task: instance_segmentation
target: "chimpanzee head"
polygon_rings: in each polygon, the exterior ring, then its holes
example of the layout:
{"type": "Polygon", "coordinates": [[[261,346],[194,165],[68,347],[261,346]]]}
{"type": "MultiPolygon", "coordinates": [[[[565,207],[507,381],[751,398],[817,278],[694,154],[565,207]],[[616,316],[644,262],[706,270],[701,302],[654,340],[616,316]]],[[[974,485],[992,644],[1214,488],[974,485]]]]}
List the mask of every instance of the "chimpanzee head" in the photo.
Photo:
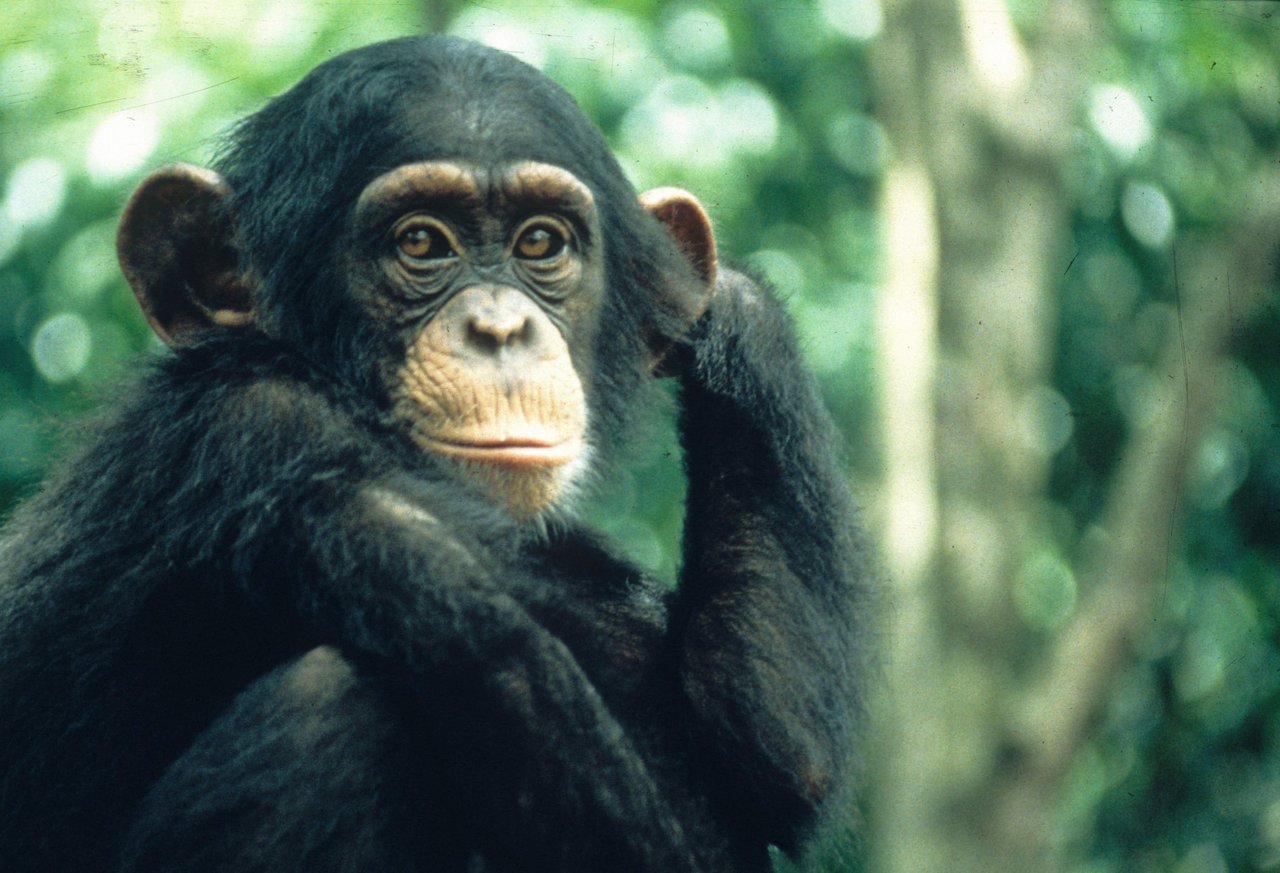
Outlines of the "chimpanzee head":
{"type": "Polygon", "coordinates": [[[599,133],[562,89],[536,70],[506,54],[450,37],[418,37],[378,44],[331,59],[237,127],[213,171],[181,164],[161,169],[144,181],[126,208],[119,232],[120,263],[154,330],[172,346],[195,342],[211,331],[256,330],[282,342],[368,397],[417,444],[521,518],[532,518],[561,502],[594,460],[614,447],[664,354],[699,315],[714,284],[716,252],[707,215],[691,194],[665,188],[637,197],[599,133]]]}

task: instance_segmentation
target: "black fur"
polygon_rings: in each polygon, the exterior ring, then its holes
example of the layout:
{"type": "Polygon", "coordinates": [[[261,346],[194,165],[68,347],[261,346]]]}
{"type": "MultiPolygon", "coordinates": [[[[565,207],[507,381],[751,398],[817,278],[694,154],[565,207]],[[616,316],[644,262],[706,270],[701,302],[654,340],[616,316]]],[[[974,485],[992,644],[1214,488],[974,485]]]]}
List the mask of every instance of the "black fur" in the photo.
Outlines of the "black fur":
{"type": "Polygon", "coordinates": [[[825,416],[780,307],[760,284],[728,272],[684,347],[681,429],[690,481],[683,567],[675,593],[646,578],[568,512],[549,526],[520,525],[450,478],[389,423],[373,377],[378,352],[345,296],[332,255],[355,197],[369,179],[403,162],[441,156],[481,162],[531,158],[567,167],[595,191],[607,246],[609,289],[589,390],[593,441],[606,464],[633,416],[648,414],[650,338],[679,334],[676,317],[656,303],[663,283],[689,281],[689,271],[663,229],[643,212],[600,137],[561,89],[513,58],[462,42],[427,37],[378,45],[329,61],[241,126],[218,167],[234,191],[247,265],[259,278],[262,331],[220,329],[158,361],[43,491],[15,514],[0,545],[0,868],[9,873],[78,871],[765,871],[769,842],[795,850],[826,809],[839,809],[851,778],[861,701],[865,561],[825,416]]]}

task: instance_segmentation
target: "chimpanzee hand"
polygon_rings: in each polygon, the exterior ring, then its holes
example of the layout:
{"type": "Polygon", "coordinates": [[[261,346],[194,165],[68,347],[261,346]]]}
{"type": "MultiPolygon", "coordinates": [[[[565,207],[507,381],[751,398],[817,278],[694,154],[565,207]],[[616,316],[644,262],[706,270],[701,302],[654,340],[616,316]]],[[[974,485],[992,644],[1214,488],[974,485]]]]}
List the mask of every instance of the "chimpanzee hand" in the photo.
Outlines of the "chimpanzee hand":
{"type": "Polygon", "coordinates": [[[858,570],[862,552],[842,471],[835,461],[834,434],[782,306],[767,287],[737,272],[722,270],[706,311],[693,328],[683,349],[681,433],[689,476],[684,562],[673,624],[684,637],[684,688],[729,768],[739,768],[745,795],[754,800],[761,825],[779,845],[794,845],[823,802],[847,789],[851,776],[852,744],[861,706],[856,650],[865,621],[858,570]],[[775,666],[783,662],[802,667],[783,676],[775,666]]]}

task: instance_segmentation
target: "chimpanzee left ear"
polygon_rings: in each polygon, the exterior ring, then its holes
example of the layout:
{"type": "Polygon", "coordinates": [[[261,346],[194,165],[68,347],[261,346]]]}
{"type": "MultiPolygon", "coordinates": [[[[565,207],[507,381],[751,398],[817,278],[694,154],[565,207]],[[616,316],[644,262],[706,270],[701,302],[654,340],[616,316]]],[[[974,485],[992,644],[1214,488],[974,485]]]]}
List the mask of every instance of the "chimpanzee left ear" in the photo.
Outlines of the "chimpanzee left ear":
{"type": "Polygon", "coordinates": [[[690,325],[701,315],[715,286],[717,267],[717,250],[710,219],[700,202],[689,192],[675,187],[663,187],[646,191],[639,196],[640,203],[647,211],[665,225],[703,284],[705,291],[694,304],[689,320],[690,325]]]}
{"type": "Polygon", "coordinates": [[[216,172],[187,164],[174,164],[157,170],[142,182],[127,204],[118,229],[117,250],[121,268],[153,330],[169,345],[178,345],[210,327],[250,325],[254,317],[252,287],[241,272],[230,205],[230,189],[216,172]]]}
{"type": "MultiPolygon", "coordinates": [[[[640,205],[666,227],[701,283],[700,293],[680,295],[684,298],[669,301],[686,327],[692,326],[706,310],[716,284],[717,262],[716,245],[709,216],[698,200],[689,192],[673,187],[661,187],[639,194],[640,205]]],[[[654,356],[650,362],[650,370],[659,378],[675,376],[687,367],[688,348],[681,342],[672,343],[668,340],[653,343],[654,356]]]]}

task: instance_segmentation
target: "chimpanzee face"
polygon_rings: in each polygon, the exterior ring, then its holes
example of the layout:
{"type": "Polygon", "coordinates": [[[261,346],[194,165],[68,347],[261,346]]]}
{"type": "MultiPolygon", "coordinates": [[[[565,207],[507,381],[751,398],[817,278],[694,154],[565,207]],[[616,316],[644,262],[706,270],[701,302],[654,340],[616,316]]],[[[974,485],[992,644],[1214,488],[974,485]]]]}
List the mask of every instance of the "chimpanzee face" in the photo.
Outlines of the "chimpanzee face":
{"type": "Polygon", "coordinates": [[[356,206],[347,269],[354,297],[400,351],[382,374],[394,414],[421,447],[451,461],[519,516],[531,516],[557,501],[583,472],[588,454],[588,380],[605,280],[600,224],[591,190],[566,169],[529,161],[482,167],[452,161],[430,161],[401,166],[373,180],[362,192],[356,206]]]}

